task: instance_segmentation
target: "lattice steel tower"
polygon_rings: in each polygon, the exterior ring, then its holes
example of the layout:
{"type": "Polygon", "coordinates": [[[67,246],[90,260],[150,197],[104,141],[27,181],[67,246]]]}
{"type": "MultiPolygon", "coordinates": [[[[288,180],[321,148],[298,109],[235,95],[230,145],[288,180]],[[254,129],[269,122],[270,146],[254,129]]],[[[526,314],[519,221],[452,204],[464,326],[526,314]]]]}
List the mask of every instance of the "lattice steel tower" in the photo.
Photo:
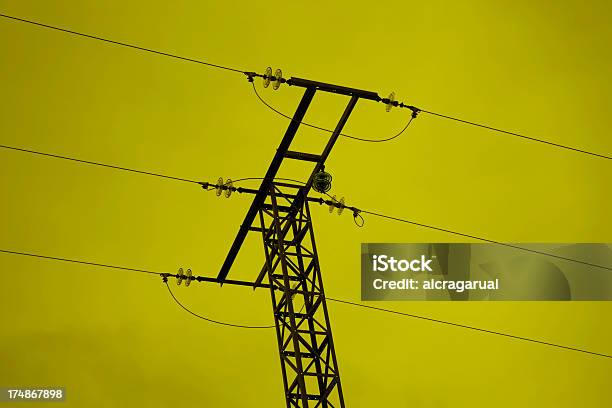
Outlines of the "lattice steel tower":
{"type": "MultiPolygon", "coordinates": [[[[265,262],[253,285],[259,288],[267,278],[271,296],[287,407],[345,407],[343,393],[326,302],[309,206],[308,194],[312,186],[315,175],[324,169],[324,164],[359,98],[382,101],[377,93],[296,78],[281,81],[291,86],[304,87],[305,91],[263,180],[249,209],[218,275],[217,280],[222,283],[226,280],[231,267],[248,233],[252,232],[261,233],[265,256],[265,262]],[[348,104],[321,154],[315,154],[290,150],[290,146],[316,91],[329,92],[351,97],[348,104]],[[284,159],[313,163],[314,167],[305,185],[278,182],[274,179],[284,159]]],[[[281,79],[279,74],[274,80],[280,85],[281,79]]]]}

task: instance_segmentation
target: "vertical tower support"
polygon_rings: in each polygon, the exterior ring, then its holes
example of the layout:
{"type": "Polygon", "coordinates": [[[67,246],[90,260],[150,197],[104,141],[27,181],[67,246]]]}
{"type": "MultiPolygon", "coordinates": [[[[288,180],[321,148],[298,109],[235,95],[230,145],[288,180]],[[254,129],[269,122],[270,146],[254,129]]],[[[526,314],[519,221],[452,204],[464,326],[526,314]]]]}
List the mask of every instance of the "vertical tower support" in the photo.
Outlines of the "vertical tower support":
{"type": "Polygon", "coordinates": [[[278,183],[272,183],[266,203],[259,209],[259,218],[266,259],[265,267],[271,287],[271,296],[287,407],[345,407],[323,286],[308,201],[303,199],[296,211],[292,211],[295,195],[283,193],[280,188],[301,188],[302,186],[278,183]]]}
{"type": "Polygon", "coordinates": [[[304,93],[259,187],[217,276],[217,281],[223,285],[249,232],[258,232],[262,234],[265,253],[265,263],[253,284],[254,288],[263,286],[263,281],[267,276],[269,280],[287,407],[316,408],[320,407],[331,408],[345,407],[326,303],[308,203],[308,196],[316,174],[324,169],[325,163],[355,106],[359,99],[383,101],[377,93],[293,77],[286,81],[287,85],[305,88],[304,93]],[[290,150],[292,142],[316,92],[326,92],[351,97],[327,142],[321,154],[290,150]],[[304,185],[288,184],[274,181],[284,159],[300,162],[314,166],[304,185]],[[260,227],[255,226],[258,216],[260,227]]]}

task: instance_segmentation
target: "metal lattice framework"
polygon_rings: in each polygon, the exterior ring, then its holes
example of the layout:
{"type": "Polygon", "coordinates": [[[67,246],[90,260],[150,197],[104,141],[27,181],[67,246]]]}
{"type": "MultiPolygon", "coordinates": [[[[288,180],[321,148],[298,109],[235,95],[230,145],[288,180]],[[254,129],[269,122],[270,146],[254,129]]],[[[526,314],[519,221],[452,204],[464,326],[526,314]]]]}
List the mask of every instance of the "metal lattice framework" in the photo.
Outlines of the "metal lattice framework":
{"type": "Polygon", "coordinates": [[[313,407],[344,407],[344,401],[323,286],[308,202],[304,201],[295,215],[290,212],[294,199],[284,198],[279,187],[299,188],[303,186],[278,185],[274,183],[270,188],[269,201],[259,211],[260,226],[265,251],[267,275],[271,286],[271,296],[287,405],[289,407],[308,407],[310,400],[313,407]],[[281,205],[280,200],[286,200],[289,206],[281,205]]]}
{"type": "Polygon", "coordinates": [[[288,85],[302,87],[305,91],[258,190],[251,191],[255,196],[217,277],[215,281],[231,283],[227,276],[249,232],[259,232],[262,236],[265,253],[265,262],[257,278],[252,284],[254,288],[266,286],[270,288],[287,407],[345,407],[328,312],[324,294],[320,267],[314,237],[308,197],[315,175],[324,169],[324,164],[358,100],[363,99],[382,100],[376,93],[297,78],[292,78],[286,81],[288,85]],[[351,97],[321,154],[290,150],[290,145],[317,90],[351,97]],[[305,185],[281,183],[274,180],[284,159],[299,161],[314,166],[305,185]],[[262,283],[267,276],[269,284],[262,283]],[[259,226],[254,225],[259,216],[259,226]]]}

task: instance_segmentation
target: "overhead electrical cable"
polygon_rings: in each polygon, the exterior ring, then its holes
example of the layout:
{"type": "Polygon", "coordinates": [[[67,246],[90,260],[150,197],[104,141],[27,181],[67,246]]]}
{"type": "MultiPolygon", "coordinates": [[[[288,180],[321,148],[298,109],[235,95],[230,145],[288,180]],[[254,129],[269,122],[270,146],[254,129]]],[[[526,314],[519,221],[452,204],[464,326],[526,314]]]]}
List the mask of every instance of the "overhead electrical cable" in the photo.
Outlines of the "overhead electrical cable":
{"type": "Polygon", "coordinates": [[[422,316],[379,307],[356,303],[340,299],[331,298],[326,296],[326,299],[330,301],[353,306],[402,316],[434,322],[457,327],[481,332],[505,337],[539,344],[579,352],[607,358],[612,358],[612,355],[594,352],[583,349],[561,345],[557,344],[509,334],[480,328],[476,327],[422,316]]]}
{"type": "MultiPolygon", "coordinates": [[[[326,299],[335,302],[368,309],[404,316],[457,327],[515,339],[540,344],[571,351],[575,351],[612,359],[612,355],[594,352],[583,349],[565,346],[557,344],[509,334],[480,328],[428,317],[419,315],[413,314],[356,303],[346,300],[335,298],[326,297],[326,299]]],[[[1,253],[25,256],[51,260],[75,263],[114,269],[158,275],[166,278],[172,274],[142,269],[131,268],[120,266],[111,265],[57,257],[0,249],[1,253]]],[[[185,307],[174,295],[168,285],[166,279],[163,280],[166,285],[175,302],[189,313],[201,319],[214,323],[227,326],[246,328],[271,328],[275,326],[246,326],[214,320],[197,314],[185,307]]]]}
{"type": "Polygon", "coordinates": [[[0,252],[10,254],[52,260],[73,263],[82,264],[91,266],[95,266],[128,271],[142,273],[160,275],[160,276],[164,274],[163,272],[157,272],[149,270],[131,268],[127,267],[105,264],[97,263],[66,258],[49,256],[31,253],[21,252],[3,249],[0,249],[0,252]]]}
{"type": "Polygon", "coordinates": [[[0,148],[23,152],[44,156],[72,161],[86,164],[93,165],[125,171],[147,175],[180,181],[198,184],[198,181],[189,179],[172,176],[140,170],[97,162],[74,158],[74,157],[65,156],[16,147],[5,145],[0,145],[0,148]]]}
{"type": "MultiPolygon", "coordinates": [[[[0,148],[43,156],[71,161],[86,164],[92,165],[124,171],[169,179],[197,184],[201,184],[201,182],[196,180],[172,176],[164,174],[146,171],[125,167],[98,162],[80,159],[72,157],[28,149],[0,144],[0,148]]],[[[253,180],[264,180],[264,177],[247,177],[233,180],[234,183],[253,180]]],[[[301,184],[305,184],[303,181],[295,180],[296,179],[275,177],[275,180],[289,181],[301,184]]],[[[207,190],[212,190],[215,188],[207,188],[207,190]]]]}
{"type": "Polygon", "coordinates": [[[167,281],[164,281],[165,284],[169,293],[175,302],[183,309],[190,314],[198,318],[206,321],[212,323],[220,325],[238,328],[251,329],[270,329],[275,327],[274,325],[262,326],[258,326],[246,325],[230,323],[212,319],[198,314],[194,312],[182,304],[176,297],[173,292],[170,288],[167,281]]]}
{"type": "Polygon", "coordinates": [[[608,266],[596,264],[572,258],[565,257],[542,251],[535,250],[515,245],[502,242],[464,233],[430,225],[409,220],[364,210],[360,210],[363,214],[367,214],[417,226],[456,235],[494,244],[519,250],[546,256],[589,266],[601,269],[612,270],[612,266],[608,266]]]}
{"type": "Polygon", "coordinates": [[[189,62],[234,72],[244,74],[245,71],[230,67],[211,63],[203,60],[190,58],[153,49],[134,45],[105,38],[75,31],[38,22],[4,14],[0,14],[1,17],[18,21],[46,28],[71,34],[97,40],[108,43],[121,46],[139,50],[189,62]]]}
{"type": "MultiPolygon", "coordinates": [[[[405,126],[395,135],[387,138],[381,139],[370,139],[362,138],[343,133],[339,133],[340,136],[355,140],[366,142],[386,142],[395,139],[404,133],[404,132],[412,122],[416,116],[412,115],[405,126]]],[[[295,121],[292,117],[281,112],[272,106],[263,99],[257,91],[254,83],[251,83],[256,96],[264,105],[274,112],[283,117],[291,121],[295,121]]],[[[302,121],[299,123],[305,126],[326,132],[331,133],[335,132],[333,130],[321,127],[302,121]]]]}
{"type": "MultiPolygon", "coordinates": [[[[0,148],[22,152],[49,157],[72,161],[75,162],[98,166],[140,174],[148,175],[158,177],[197,184],[201,184],[201,182],[193,179],[182,178],[159,173],[155,173],[136,169],[87,160],[80,159],[68,156],[64,156],[45,152],[0,144],[0,148]]],[[[233,180],[234,183],[253,180],[264,180],[264,177],[247,177],[233,180]]],[[[301,184],[306,184],[302,181],[288,178],[274,177],[275,180],[289,181],[301,184]]],[[[211,190],[215,188],[209,188],[206,190],[211,190]]]]}
{"type": "MultiPolygon", "coordinates": [[[[602,154],[596,153],[557,143],[509,131],[474,122],[461,119],[414,107],[410,107],[414,109],[413,113],[405,126],[396,135],[382,139],[369,139],[357,137],[340,132],[340,136],[366,142],[385,142],[393,140],[402,135],[416,117],[416,114],[421,112],[440,117],[483,128],[505,134],[522,138],[528,140],[538,142],[565,149],[606,159],[612,159],[612,157],[602,154]]],[[[254,83],[252,83],[253,89],[259,101],[271,110],[286,119],[293,120],[293,118],[275,108],[265,101],[257,91],[254,83]]],[[[332,133],[333,130],[314,125],[301,120],[302,125],[326,132],[332,133]]]]}
{"type": "MultiPolygon", "coordinates": [[[[576,259],[564,257],[546,252],[534,250],[470,234],[460,232],[427,224],[374,212],[359,209],[357,212],[422,227],[460,236],[474,239],[528,252],[555,258],[607,270],[612,270],[611,266],[600,265],[576,259]]],[[[64,156],[10,146],[0,145],[1,148],[67,160],[87,164],[100,166],[125,171],[153,176],[180,181],[198,184],[202,185],[202,182],[190,179],[182,178],[144,171],[97,162],[90,161],[64,156]]],[[[233,182],[238,182],[252,180],[262,180],[265,178],[257,177],[248,177],[235,180],[233,182]]],[[[277,180],[284,180],[304,184],[304,182],[289,178],[274,178],[277,180]]],[[[207,186],[206,191],[215,189],[213,187],[207,186]]],[[[329,194],[325,194],[331,198],[329,194]]]]}
{"type": "MultiPolygon", "coordinates": [[[[102,37],[83,33],[68,29],[14,16],[4,14],[0,14],[0,17],[33,25],[104,42],[172,58],[228,71],[245,74],[251,81],[254,75],[261,76],[252,72],[240,70],[232,67],[215,64],[202,60],[182,56],[149,48],[147,48],[102,37]]],[[[408,108],[412,110],[412,116],[404,128],[397,134],[391,137],[384,139],[366,139],[344,134],[342,136],[349,138],[366,142],[384,142],[392,140],[396,138],[402,134],[410,124],[416,115],[421,112],[447,119],[483,128],[497,132],[569,150],[589,155],[606,159],[612,159],[612,156],[593,152],[532,137],[521,134],[466,120],[423,109],[393,101],[392,105],[404,108],[408,108]]],[[[269,108],[281,115],[292,120],[292,118],[275,109],[264,101],[259,95],[253,84],[253,88],[259,99],[269,108]]],[[[304,125],[327,132],[331,132],[331,130],[303,122],[304,125]]],[[[381,98],[378,102],[384,102],[388,104],[390,100],[381,98]]]]}
{"type": "MultiPolygon", "coordinates": [[[[152,274],[164,277],[164,276],[172,275],[168,273],[153,271],[151,270],[139,269],[121,266],[106,264],[92,262],[73,259],[22,252],[0,249],[1,253],[24,256],[57,261],[80,264],[120,270],[139,273],[152,274]]],[[[275,326],[252,326],[242,325],[219,321],[204,317],[193,312],[184,306],[174,295],[168,286],[168,290],[177,304],[193,315],[201,319],[214,323],[227,326],[258,329],[259,328],[271,328],[275,326]]]]}
{"type": "Polygon", "coordinates": [[[602,158],[607,159],[612,159],[612,156],[605,155],[565,145],[544,140],[505,130],[474,122],[469,121],[462,119],[445,115],[427,110],[419,109],[419,111],[425,113],[447,119],[479,127],[501,133],[541,143],[577,152],[602,158]]]}

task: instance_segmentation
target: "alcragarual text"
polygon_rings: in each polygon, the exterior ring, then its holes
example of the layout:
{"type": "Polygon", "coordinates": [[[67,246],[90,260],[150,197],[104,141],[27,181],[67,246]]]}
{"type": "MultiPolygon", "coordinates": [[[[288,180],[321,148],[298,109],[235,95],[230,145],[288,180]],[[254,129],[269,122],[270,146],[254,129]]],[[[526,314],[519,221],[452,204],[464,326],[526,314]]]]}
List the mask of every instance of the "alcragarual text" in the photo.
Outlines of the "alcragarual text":
{"type": "Polygon", "coordinates": [[[410,279],[391,280],[375,279],[372,283],[375,290],[417,290],[422,288],[424,290],[452,290],[460,293],[466,290],[495,290],[499,289],[499,280],[457,280],[459,281],[429,279],[422,282],[421,287],[418,280],[410,278],[410,279]]]}

